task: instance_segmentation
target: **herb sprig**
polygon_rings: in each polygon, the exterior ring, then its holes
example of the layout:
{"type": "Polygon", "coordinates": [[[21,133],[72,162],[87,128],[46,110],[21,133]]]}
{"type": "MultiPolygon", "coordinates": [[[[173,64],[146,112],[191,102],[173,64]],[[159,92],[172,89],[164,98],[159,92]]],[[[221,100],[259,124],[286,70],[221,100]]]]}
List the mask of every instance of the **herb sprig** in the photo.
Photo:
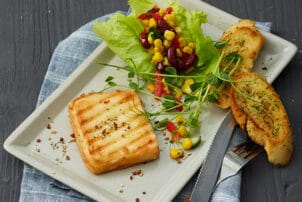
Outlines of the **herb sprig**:
{"type": "MultiPolygon", "coordinates": [[[[145,112],[149,119],[162,115],[171,115],[170,121],[172,120],[178,115],[187,115],[186,127],[188,127],[190,131],[201,126],[199,118],[202,110],[203,103],[208,102],[213,102],[217,101],[219,92],[226,83],[232,83],[237,81],[232,80],[232,75],[236,70],[242,59],[240,55],[236,52],[229,53],[229,54],[225,56],[223,47],[227,46],[228,42],[216,42],[216,46],[222,49],[220,56],[216,65],[210,73],[206,74],[199,74],[193,75],[179,74],[174,67],[167,67],[163,73],[142,72],[137,69],[133,61],[132,66],[120,66],[103,63],[98,63],[98,64],[128,71],[129,86],[116,83],[113,76],[109,76],[105,79],[106,84],[102,92],[114,87],[129,88],[140,94],[143,94],[154,98],[161,102],[162,107],[159,111],[153,112],[145,112]],[[156,74],[162,76],[166,85],[172,92],[172,96],[169,95],[158,97],[146,90],[146,84],[149,82],[154,82],[156,74]],[[173,96],[174,91],[180,90],[185,79],[195,79],[199,81],[190,85],[190,89],[192,93],[184,95],[181,101],[177,101],[173,96]],[[182,111],[177,111],[178,107],[182,107],[182,111]],[[224,64],[222,67],[222,60],[224,64]]],[[[128,60],[127,64],[131,64],[128,60]]]]}

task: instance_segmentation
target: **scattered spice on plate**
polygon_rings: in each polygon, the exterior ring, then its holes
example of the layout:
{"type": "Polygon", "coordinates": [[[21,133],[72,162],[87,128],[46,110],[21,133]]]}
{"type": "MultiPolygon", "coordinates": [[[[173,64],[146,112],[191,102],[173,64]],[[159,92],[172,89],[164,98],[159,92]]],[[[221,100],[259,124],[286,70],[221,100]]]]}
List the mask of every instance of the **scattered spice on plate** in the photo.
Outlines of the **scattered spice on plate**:
{"type": "Polygon", "coordinates": [[[56,135],[57,133],[57,131],[56,130],[52,130],[51,133],[51,134],[56,135]]]}
{"type": "Polygon", "coordinates": [[[51,129],[52,128],[50,123],[48,123],[46,128],[49,129],[51,129]]]}
{"type": "Polygon", "coordinates": [[[132,173],[133,175],[137,175],[142,176],[144,175],[143,171],[140,169],[136,169],[138,170],[134,170],[132,173]]]}
{"type": "Polygon", "coordinates": [[[117,190],[121,193],[124,193],[125,189],[124,184],[121,184],[119,190],[117,190]]]}
{"type": "Polygon", "coordinates": [[[35,142],[40,143],[41,141],[41,139],[39,138],[35,140],[37,141],[35,142]]]}

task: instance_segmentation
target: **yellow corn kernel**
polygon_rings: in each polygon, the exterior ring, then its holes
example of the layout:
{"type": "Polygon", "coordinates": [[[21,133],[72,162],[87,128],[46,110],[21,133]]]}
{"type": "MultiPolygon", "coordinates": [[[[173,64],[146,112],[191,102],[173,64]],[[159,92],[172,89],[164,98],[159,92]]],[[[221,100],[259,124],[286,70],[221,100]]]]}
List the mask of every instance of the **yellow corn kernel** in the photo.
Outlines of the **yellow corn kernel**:
{"type": "Polygon", "coordinates": [[[190,89],[190,85],[191,85],[196,82],[194,80],[190,78],[191,79],[187,79],[185,80],[183,86],[182,84],[182,88],[181,88],[184,93],[191,94],[192,92],[191,87],[190,89]]]}
{"type": "Polygon", "coordinates": [[[175,33],[173,31],[167,30],[164,32],[164,36],[166,40],[167,38],[167,40],[172,41],[175,37],[175,33]]]}
{"type": "Polygon", "coordinates": [[[180,115],[178,115],[177,117],[176,115],[175,122],[178,124],[176,125],[180,125],[184,123],[185,123],[186,119],[184,116],[180,115]]]}
{"type": "Polygon", "coordinates": [[[160,16],[163,16],[165,12],[165,10],[164,9],[160,9],[158,12],[160,16]]]}
{"type": "Polygon", "coordinates": [[[163,55],[159,52],[154,52],[154,54],[152,58],[153,63],[155,64],[163,61],[163,55]]]}
{"type": "Polygon", "coordinates": [[[184,47],[182,51],[185,53],[190,54],[194,53],[193,52],[193,49],[189,46],[188,45],[184,47]]]}
{"type": "Polygon", "coordinates": [[[155,54],[153,53],[155,52],[153,47],[151,47],[148,49],[148,53],[151,55],[155,54]]]}
{"type": "Polygon", "coordinates": [[[172,27],[176,26],[175,25],[175,21],[173,20],[166,20],[167,24],[171,26],[172,27]]]}
{"type": "Polygon", "coordinates": [[[150,32],[148,35],[148,42],[149,44],[153,44],[154,41],[152,37],[153,33],[154,32],[150,32]]]}
{"type": "Polygon", "coordinates": [[[178,47],[176,50],[176,53],[178,57],[182,57],[182,53],[180,49],[178,47]]]}
{"type": "Polygon", "coordinates": [[[183,150],[180,148],[171,148],[169,152],[170,152],[170,156],[172,159],[176,159],[182,156],[183,156],[183,150]]]}
{"type": "Polygon", "coordinates": [[[158,46],[160,47],[155,46],[157,47],[154,47],[154,52],[158,52],[162,53],[164,49],[163,46],[158,46]]]}
{"type": "Polygon", "coordinates": [[[183,125],[181,125],[177,130],[178,133],[182,136],[184,136],[187,132],[187,130],[185,126],[183,125]]]}
{"type": "Polygon", "coordinates": [[[156,27],[157,25],[157,23],[155,19],[154,18],[150,18],[149,21],[149,27],[151,28],[152,27],[156,27]]]}
{"type": "Polygon", "coordinates": [[[180,99],[181,98],[183,94],[181,90],[178,88],[174,88],[174,94],[175,98],[180,99]]]}
{"type": "Polygon", "coordinates": [[[165,39],[163,43],[163,45],[165,48],[169,48],[170,47],[172,42],[168,40],[165,39]]]}
{"type": "Polygon", "coordinates": [[[163,88],[163,89],[166,94],[170,94],[170,90],[169,90],[167,82],[166,82],[164,78],[162,81],[164,87],[163,88]]]}
{"type": "Polygon", "coordinates": [[[177,34],[179,35],[183,32],[182,31],[181,27],[175,27],[174,29],[177,34]]]}
{"type": "Polygon", "coordinates": [[[149,27],[149,19],[146,19],[142,20],[142,23],[145,28],[149,27]]]}
{"type": "Polygon", "coordinates": [[[175,18],[175,15],[173,14],[166,14],[164,17],[165,22],[166,21],[173,20],[174,22],[175,18]]]}
{"type": "Polygon", "coordinates": [[[154,42],[154,46],[159,47],[163,46],[162,45],[162,40],[160,39],[155,39],[154,42]]]}
{"type": "Polygon", "coordinates": [[[163,65],[167,66],[171,66],[169,62],[167,57],[164,57],[163,64],[163,65]]]}
{"type": "Polygon", "coordinates": [[[192,147],[192,142],[191,138],[184,138],[182,142],[182,146],[184,150],[190,150],[192,147]]]}
{"type": "Polygon", "coordinates": [[[184,37],[180,37],[178,40],[181,47],[187,46],[186,45],[187,43],[185,38],[184,37]]]}
{"type": "Polygon", "coordinates": [[[196,49],[194,48],[196,47],[194,43],[190,42],[189,44],[188,42],[188,46],[192,48],[192,49],[196,49]]]}
{"type": "Polygon", "coordinates": [[[154,85],[155,84],[150,84],[152,83],[148,84],[147,84],[146,88],[152,93],[154,93],[155,88],[154,85]]]}

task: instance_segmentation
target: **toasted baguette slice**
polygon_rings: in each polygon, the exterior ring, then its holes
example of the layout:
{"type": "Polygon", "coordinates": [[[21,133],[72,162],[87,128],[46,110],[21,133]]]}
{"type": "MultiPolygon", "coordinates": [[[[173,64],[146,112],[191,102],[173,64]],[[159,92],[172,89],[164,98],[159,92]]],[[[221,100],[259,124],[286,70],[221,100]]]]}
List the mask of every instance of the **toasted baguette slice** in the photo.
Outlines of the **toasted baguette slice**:
{"type": "MultiPolygon", "coordinates": [[[[260,51],[264,44],[264,38],[260,32],[257,29],[254,22],[250,20],[240,20],[240,21],[231,26],[228,30],[226,30],[220,39],[222,41],[229,41],[228,46],[224,50],[224,54],[227,55],[233,52],[237,52],[242,58],[240,63],[236,70],[233,74],[233,78],[235,78],[243,72],[251,72],[253,68],[255,61],[258,56],[260,51]]],[[[230,107],[230,98],[229,96],[230,86],[228,85],[219,92],[218,99],[216,103],[219,107],[225,109],[230,107]]],[[[227,61],[223,61],[223,65],[229,62],[227,61]]]]}
{"type": "MultiPolygon", "coordinates": [[[[291,158],[293,148],[292,143],[292,132],[286,111],[278,95],[271,85],[259,74],[254,72],[250,72],[246,73],[242,73],[240,77],[238,77],[241,81],[234,84],[237,90],[237,91],[233,91],[234,95],[232,98],[238,106],[237,106],[246,116],[246,126],[249,136],[257,143],[264,146],[268,156],[268,160],[272,163],[278,165],[286,165],[291,158]],[[240,91],[240,93],[236,92],[240,91]]],[[[236,116],[236,109],[233,114],[236,116]]],[[[236,118],[237,121],[242,119],[236,118]]]]}
{"type": "Polygon", "coordinates": [[[234,95],[235,97],[235,90],[233,89],[231,89],[230,94],[231,98],[230,99],[231,110],[235,120],[242,130],[246,130],[247,118],[247,116],[243,111],[237,104],[234,95]]]}
{"type": "Polygon", "coordinates": [[[135,92],[128,90],[123,91],[116,91],[108,93],[93,93],[80,96],[69,103],[69,113],[70,119],[76,139],[77,144],[84,162],[90,171],[97,174],[128,167],[136,164],[145,162],[159,158],[159,149],[156,137],[149,121],[144,114],[144,110],[139,96],[135,92]]]}

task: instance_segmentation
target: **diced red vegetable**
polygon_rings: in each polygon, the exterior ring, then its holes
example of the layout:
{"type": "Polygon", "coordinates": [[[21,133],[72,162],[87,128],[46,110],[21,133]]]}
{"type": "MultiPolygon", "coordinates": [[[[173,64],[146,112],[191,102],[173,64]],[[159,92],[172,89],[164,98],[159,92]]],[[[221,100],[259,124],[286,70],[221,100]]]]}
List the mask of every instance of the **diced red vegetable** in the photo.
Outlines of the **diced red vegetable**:
{"type": "Polygon", "coordinates": [[[166,125],[166,129],[171,133],[171,138],[173,142],[178,142],[181,138],[182,137],[178,131],[177,133],[177,127],[173,122],[169,121],[168,121],[166,125]]]}
{"type": "Polygon", "coordinates": [[[152,17],[152,14],[150,13],[144,13],[139,16],[137,17],[142,20],[148,19],[152,17]]]}
{"type": "Polygon", "coordinates": [[[156,75],[155,76],[154,91],[154,95],[158,97],[161,97],[163,93],[163,87],[164,89],[163,81],[162,83],[163,78],[160,74],[159,76],[160,72],[161,71],[155,71],[156,75]]]}
{"type": "Polygon", "coordinates": [[[157,20],[162,19],[162,15],[161,17],[158,13],[152,13],[152,17],[157,21],[157,20]]]}
{"type": "Polygon", "coordinates": [[[168,7],[167,9],[166,7],[165,13],[167,14],[171,14],[173,10],[173,8],[172,7],[168,7]]]}
{"type": "Polygon", "coordinates": [[[169,121],[166,123],[166,129],[170,132],[172,133],[176,131],[175,130],[177,129],[177,127],[173,122],[169,121]]]}
{"type": "Polygon", "coordinates": [[[173,142],[177,142],[183,137],[176,131],[173,133],[171,133],[171,138],[173,142]]]}

